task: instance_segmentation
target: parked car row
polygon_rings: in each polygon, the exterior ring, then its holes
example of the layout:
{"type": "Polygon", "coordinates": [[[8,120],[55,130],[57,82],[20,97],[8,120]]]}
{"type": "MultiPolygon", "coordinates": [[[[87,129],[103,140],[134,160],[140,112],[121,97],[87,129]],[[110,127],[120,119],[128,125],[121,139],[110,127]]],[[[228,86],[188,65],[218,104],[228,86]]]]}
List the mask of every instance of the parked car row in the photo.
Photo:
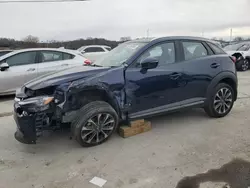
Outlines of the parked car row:
{"type": "Polygon", "coordinates": [[[236,66],[237,70],[241,71],[245,71],[249,69],[250,67],[250,42],[239,42],[241,43],[231,44],[223,48],[225,49],[224,50],[230,55],[235,57],[236,61],[236,66]]]}
{"type": "MultiPolygon", "coordinates": [[[[41,77],[27,83],[17,90],[14,106],[14,117],[17,124],[17,130],[14,138],[23,143],[34,144],[44,131],[61,129],[65,125],[70,125],[72,136],[83,146],[95,146],[108,140],[118,127],[119,122],[148,117],[179,110],[193,108],[203,108],[209,116],[218,118],[226,116],[231,110],[237,98],[237,87],[238,83],[235,65],[231,57],[215,44],[209,40],[203,38],[189,37],[166,37],[162,38],[129,41],[121,44],[89,66],[74,67],[41,77]]],[[[54,58],[54,54],[42,51],[30,51],[25,60],[32,60],[36,62],[38,72],[41,64],[47,71],[44,60],[54,58]]],[[[62,64],[69,59],[82,58],[80,55],[64,51],[56,51],[56,59],[60,53],[62,64]]],[[[16,62],[5,56],[4,63],[4,71],[11,70],[9,63],[16,62]]],[[[22,72],[35,69],[36,67],[26,67],[22,72]]],[[[17,57],[19,61],[26,58],[17,57]]]]}

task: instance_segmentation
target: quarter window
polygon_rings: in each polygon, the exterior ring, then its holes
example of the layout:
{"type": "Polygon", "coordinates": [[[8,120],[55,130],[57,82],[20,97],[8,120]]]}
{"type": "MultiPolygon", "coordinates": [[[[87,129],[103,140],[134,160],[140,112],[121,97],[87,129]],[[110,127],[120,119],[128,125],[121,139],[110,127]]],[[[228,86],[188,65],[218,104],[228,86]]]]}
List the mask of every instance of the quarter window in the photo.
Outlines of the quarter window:
{"type": "Polygon", "coordinates": [[[202,43],[198,42],[182,42],[184,51],[184,54],[185,60],[190,60],[206,56],[208,55],[208,53],[206,49],[203,45],[202,43]]]}
{"type": "Polygon", "coordinates": [[[175,61],[175,47],[173,42],[167,42],[169,43],[164,43],[153,47],[142,54],[136,62],[136,66],[139,67],[142,61],[147,58],[153,58],[158,59],[159,62],[158,66],[164,66],[168,64],[174,63],[175,61]]]}
{"type": "Polygon", "coordinates": [[[221,48],[216,45],[212,43],[208,43],[209,45],[212,49],[215,54],[225,54],[225,53],[221,48]]]}
{"type": "Polygon", "coordinates": [[[36,52],[23,52],[25,53],[20,53],[12,56],[6,59],[6,63],[7,62],[9,66],[17,66],[21,65],[32,64],[36,63],[36,52]]]}

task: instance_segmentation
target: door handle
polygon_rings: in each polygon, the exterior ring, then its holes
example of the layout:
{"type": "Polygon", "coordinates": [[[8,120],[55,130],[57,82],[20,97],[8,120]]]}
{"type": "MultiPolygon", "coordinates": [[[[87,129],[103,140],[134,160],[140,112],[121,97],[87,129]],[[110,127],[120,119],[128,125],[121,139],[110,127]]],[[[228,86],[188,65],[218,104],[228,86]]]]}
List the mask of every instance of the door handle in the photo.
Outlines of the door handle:
{"type": "Polygon", "coordinates": [[[35,68],[30,68],[26,71],[35,71],[35,68]]]}
{"type": "Polygon", "coordinates": [[[68,66],[68,64],[63,64],[60,66],[68,66]]]}
{"type": "Polygon", "coordinates": [[[176,80],[183,75],[180,73],[175,72],[175,73],[170,74],[170,79],[175,80],[176,80]]]}
{"type": "Polygon", "coordinates": [[[213,63],[209,66],[212,68],[216,68],[220,66],[220,64],[218,63],[213,63]]]}

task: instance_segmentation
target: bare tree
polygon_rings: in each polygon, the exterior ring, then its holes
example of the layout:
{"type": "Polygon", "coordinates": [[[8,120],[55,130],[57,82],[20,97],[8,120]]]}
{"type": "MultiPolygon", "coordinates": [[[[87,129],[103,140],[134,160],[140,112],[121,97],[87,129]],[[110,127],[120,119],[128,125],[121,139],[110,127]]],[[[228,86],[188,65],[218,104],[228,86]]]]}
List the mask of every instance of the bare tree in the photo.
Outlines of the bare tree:
{"type": "Polygon", "coordinates": [[[33,43],[38,43],[39,42],[39,38],[35,36],[30,35],[26,36],[23,40],[24,42],[33,43]]]}
{"type": "Polygon", "coordinates": [[[234,41],[240,42],[239,41],[245,40],[241,37],[236,37],[235,36],[234,41]]]}

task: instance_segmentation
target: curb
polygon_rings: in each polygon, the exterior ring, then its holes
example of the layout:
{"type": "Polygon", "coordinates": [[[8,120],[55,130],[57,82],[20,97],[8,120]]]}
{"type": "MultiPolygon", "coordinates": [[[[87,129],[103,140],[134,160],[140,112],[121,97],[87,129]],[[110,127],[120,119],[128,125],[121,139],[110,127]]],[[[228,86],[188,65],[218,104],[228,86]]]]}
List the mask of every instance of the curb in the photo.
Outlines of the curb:
{"type": "Polygon", "coordinates": [[[12,116],[13,114],[13,112],[2,112],[4,113],[0,113],[0,119],[1,117],[12,116]]]}

